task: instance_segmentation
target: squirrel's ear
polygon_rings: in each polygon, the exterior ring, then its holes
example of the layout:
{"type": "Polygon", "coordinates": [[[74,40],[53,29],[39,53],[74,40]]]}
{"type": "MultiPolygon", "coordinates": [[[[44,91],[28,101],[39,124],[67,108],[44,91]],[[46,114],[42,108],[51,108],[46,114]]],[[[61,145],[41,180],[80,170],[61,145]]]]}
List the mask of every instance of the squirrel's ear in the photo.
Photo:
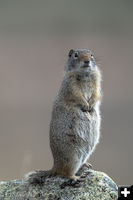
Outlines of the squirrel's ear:
{"type": "Polygon", "coordinates": [[[69,52],[68,56],[71,57],[72,53],[73,55],[74,50],[72,48],[69,52]]]}

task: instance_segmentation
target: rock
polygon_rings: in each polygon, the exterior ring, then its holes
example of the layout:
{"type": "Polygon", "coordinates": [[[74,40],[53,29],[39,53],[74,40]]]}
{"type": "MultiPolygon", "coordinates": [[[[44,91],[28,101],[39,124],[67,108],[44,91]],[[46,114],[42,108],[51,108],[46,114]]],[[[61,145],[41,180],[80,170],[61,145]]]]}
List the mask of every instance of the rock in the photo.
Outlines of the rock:
{"type": "Polygon", "coordinates": [[[14,180],[7,182],[0,182],[0,200],[80,200],[117,200],[118,196],[117,195],[117,190],[118,190],[116,185],[111,178],[108,177],[105,173],[92,170],[87,171],[89,170],[87,168],[80,170],[80,174],[88,174],[84,182],[79,182],[78,184],[74,184],[74,182],[72,182],[73,186],[69,185],[70,181],[69,179],[59,176],[52,177],[48,178],[45,179],[45,183],[42,185],[28,185],[28,183],[23,180],[14,180]]]}

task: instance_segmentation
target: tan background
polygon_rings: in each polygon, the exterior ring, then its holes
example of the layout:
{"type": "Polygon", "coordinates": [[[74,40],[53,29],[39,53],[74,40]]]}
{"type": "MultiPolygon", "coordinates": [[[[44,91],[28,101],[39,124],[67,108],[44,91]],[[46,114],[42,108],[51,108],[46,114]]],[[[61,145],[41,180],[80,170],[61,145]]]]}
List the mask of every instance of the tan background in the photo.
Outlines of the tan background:
{"type": "Polygon", "coordinates": [[[91,159],[94,169],[103,171],[113,178],[117,184],[133,184],[133,177],[132,173],[133,167],[133,145],[132,147],[133,135],[132,127],[133,121],[133,67],[132,63],[133,55],[133,10],[133,1],[129,0],[111,0],[100,1],[90,0],[58,0],[54,1],[38,0],[15,1],[0,1],[0,180],[6,180],[20,178],[29,171],[35,169],[49,169],[52,165],[52,158],[49,146],[48,134],[52,108],[52,103],[60,86],[63,75],[63,71],[69,49],[74,48],[83,48],[92,49],[99,61],[99,65],[102,71],[103,77],[103,89],[102,118],[101,141],[91,159]]]}

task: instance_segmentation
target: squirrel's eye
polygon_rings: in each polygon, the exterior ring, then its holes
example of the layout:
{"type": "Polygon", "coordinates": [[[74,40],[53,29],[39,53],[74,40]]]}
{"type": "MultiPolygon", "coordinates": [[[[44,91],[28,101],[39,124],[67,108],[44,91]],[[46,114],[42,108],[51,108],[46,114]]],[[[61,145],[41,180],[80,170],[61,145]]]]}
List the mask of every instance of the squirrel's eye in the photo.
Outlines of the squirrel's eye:
{"type": "Polygon", "coordinates": [[[76,59],[78,56],[78,52],[77,53],[76,51],[74,55],[76,59]]]}

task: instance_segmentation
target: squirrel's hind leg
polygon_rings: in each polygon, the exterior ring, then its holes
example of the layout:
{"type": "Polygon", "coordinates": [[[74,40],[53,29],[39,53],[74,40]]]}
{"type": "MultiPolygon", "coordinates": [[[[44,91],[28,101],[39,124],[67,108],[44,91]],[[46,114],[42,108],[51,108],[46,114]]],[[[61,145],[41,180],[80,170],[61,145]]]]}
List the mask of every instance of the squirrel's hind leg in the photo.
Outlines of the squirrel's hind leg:
{"type": "Polygon", "coordinates": [[[93,168],[92,164],[91,164],[87,162],[85,163],[84,163],[82,167],[84,167],[84,166],[88,168],[88,169],[92,169],[93,168]]]}
{"type": "Polygon", "coordinates": [[[64,182],[64,183],[60,185],[61,189],[65,188],[67,186],[80,187],[80,182],[84,182],[86,178],[87,177],[82,177],[73,175],[73,176],[68,177],[71,178],[69,180],[64,182]]]}

